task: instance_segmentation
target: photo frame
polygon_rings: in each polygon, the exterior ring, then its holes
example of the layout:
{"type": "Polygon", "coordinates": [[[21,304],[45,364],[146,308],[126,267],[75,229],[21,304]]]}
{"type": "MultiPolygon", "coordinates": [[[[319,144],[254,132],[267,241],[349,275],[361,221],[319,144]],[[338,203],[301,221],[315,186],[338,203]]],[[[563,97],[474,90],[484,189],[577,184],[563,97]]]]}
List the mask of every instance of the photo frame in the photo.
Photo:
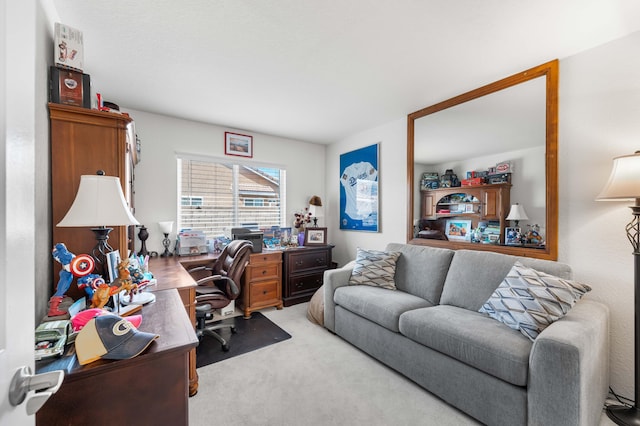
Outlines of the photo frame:
{"type": "Polygon", "coordinates": [[[250,158],[254,157],[253,156],[253,137],[248,135],[239,134],[230,132],[225,132],[225,155],[238,156],[250,158]]]}
{"type": "Polygon", "coordinates": [[[121,260],[121,256],[120,255],[119,250],[115,250],[106,254],[107,259],[107,263],[108,275],[109,283],[111,283],[118,278],[118,272],[117,267],[121,260]]]}
{"type": "Polygon", "coordinates": [[[379,148],[378,143],[340,155],[340,229],[362,231],[379,232],[379,148]]]}
{"type": "Polygon", "coordinates": [[[304,234],[304,246],[327,245],[327,227],[310,227],[305,229],[304,234]]]}
{"type": "Polygon", "coordinates": [[[520,228],[512,227],[506,227],[505,230],[505,244],[508,245],[520,245],[522,244],[521,237],[521,230],[520,228]]]}
{"type": "Polygon", "coordinates": [[[449,240],[454,241],[471,241],[471,230],[472,220],[466,220],[450,219],[446,221],[445,233],[449,240]]]}

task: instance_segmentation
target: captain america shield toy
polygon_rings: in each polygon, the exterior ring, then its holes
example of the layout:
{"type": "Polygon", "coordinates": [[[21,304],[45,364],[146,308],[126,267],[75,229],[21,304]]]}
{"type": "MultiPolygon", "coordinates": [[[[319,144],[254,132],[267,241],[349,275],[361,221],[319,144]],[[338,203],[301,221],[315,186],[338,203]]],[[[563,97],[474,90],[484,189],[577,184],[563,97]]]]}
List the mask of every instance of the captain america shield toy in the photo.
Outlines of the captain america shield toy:
{"type": "Polygon", "coordinates": [[[95,266],[95,262],[93,258],[89,255],[85,254],[80,254],[73,258],[70,263],[70,271],[74,277],[82,277],[90,274],[93,270],[95,266]]]}

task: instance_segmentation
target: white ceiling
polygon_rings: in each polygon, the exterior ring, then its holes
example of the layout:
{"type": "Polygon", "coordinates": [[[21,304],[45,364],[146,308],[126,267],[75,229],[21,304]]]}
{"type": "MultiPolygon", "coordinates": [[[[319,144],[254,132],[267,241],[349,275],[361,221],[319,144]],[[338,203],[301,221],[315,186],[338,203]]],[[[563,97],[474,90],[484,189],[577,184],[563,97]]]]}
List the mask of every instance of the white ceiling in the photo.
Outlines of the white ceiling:
{"type": "Polygon", "coordinates": [[[363,130],[401,118],[411,112],[555,58],[560,59],[640,30],[640,2],[636,0],[326,0],[322,1],[300,0],[52,0],[61,22],[84,32],[85,72],[91,75],[94,88],[108,100],[125,107],[215,124],[247,132],[259,132],[303,141],[331,143],[363,130]]]}

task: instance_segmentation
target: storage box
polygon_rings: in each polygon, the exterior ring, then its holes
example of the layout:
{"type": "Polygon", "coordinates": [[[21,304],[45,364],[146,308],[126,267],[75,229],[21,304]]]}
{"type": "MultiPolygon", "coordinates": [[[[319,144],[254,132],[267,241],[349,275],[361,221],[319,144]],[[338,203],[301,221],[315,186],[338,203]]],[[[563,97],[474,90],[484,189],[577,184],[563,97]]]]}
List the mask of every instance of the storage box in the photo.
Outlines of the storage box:
{"type": "Polygon", "coordinates": [[[76,106],[87,108],[91,108],[90,80],[90,76],[81,72],[50,66],[50,102],[76,106]]]}
{"type": "Polygon", "coordinates": [[[465,179],[461,181],[461,185],[464,186],[480,185],[483,183],[483,179],[479,177],[475,177],[473,178],[465,179]]]}
{"type": "Polygon", "coordinates": [[[58,66],[64,68],[68,68],[82,72],[84,67],[83,36],[81,31],[59,23],[55,23],[54,36],[54,63],[58,66]]]}
{"type": "Polygon", "coordinates": [[[207,253],[206,236],[202,231],[181,231],[178,236],[176,253],[181,256],[186,255],[194,255],[207,253]]]}
{"type": "Polygon", "coordinates": [[[221,308],[220,307],[220,312],[221,316],[228,316],[234,314],[235,310],[235,300],[231,300],[231,303],[225,307],[221,308]]]}

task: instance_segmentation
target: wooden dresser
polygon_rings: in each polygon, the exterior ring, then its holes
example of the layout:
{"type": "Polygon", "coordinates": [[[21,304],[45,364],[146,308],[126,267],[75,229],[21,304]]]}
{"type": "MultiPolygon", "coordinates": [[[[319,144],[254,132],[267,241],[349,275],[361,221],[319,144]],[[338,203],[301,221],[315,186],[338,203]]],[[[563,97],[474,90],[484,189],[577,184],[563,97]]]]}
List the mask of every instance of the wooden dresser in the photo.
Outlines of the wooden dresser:
{"type": "Polygon", "coordinates": [[[155,291],[156,301],[144,306],[141,313],[143,317],[139,330],[160,335],[143,353],[131,359],[121,360],[99,360],[83,366],[79,365],[73,345],[68,346],[64,355],[58,358],[36,362],[36,374],[60,369],[66,373],[61,387],[36,414],[36,424],[44,426],[68,425],[127,424],[153,425],[157,424],[178,425],[188,425],[188,353],[196,347],[198,342],[195,332],[184,310],[180,297],[175,289],[155,291]]]}
{"type": "Polygon", "coordinates": [[[324,271],[332,267],[332,245],[310,247],[310,246],[288,249],[283,252],[283,268],[284,272],[283,281],[283,301],[285,307],[304,302],[309,301],[317,289],[322,286],[324,271]]]}
{"type": "Polygon", "coordinates": [[[281,310],[283,306],[282,297],[282,251],[275,251],[273,252],[253,253],[243,275],[242,294],[239,300],[244,313],[244,318],[250,318],[251,312],[268,307],[275,307],[281,310]]]}

